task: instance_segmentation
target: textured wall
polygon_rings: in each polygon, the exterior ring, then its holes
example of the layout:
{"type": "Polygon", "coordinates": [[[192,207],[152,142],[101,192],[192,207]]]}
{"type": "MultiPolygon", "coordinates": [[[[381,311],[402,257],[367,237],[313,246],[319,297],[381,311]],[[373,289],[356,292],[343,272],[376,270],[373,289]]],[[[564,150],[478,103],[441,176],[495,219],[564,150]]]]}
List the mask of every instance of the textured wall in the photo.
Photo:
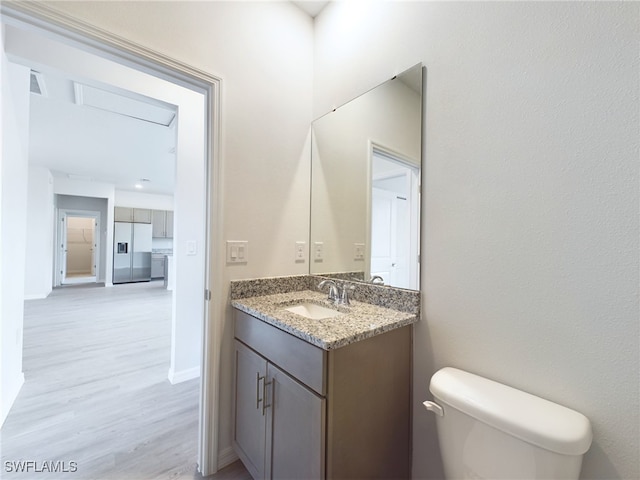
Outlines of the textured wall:
{"type": "Polygon", "coordinates": [[[639,4],[624,3],[470,2],[391,2],[360,4],[331,3],[316,20],[314,107],[316,116],[421,60],[427,68],[427,78],[423,197],[423,316],[415,331],[414,386],[414,478],[439,477],[440,471],[433,418],[419,404],[428,397],[428,379],[439,367],[449,365],[472,371],[558,402],[584,413],[593,422],[594,442],[584,461],[582,478],[639,479],[639,340],[638,303],[639,240],[638,113],[639,4]]]}

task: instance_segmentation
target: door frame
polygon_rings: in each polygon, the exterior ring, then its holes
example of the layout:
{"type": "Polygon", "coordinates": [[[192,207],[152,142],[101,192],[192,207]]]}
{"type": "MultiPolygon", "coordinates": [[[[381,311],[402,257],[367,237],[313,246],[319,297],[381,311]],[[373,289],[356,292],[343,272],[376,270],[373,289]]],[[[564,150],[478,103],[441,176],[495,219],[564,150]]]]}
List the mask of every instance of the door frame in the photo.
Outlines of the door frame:
{"type": "Polygon", "coordinates": [[[366,270],[365,275],[371,274],[372,212],[372,191],[374,179],[373,174],[373,167],[374,157],[377,153],[402,166],[410,171],[409,199],[410,203],[411,247],[410,255],[414,260],[409,262],[410,278],[414,284],[412,288],[419,290],[420,268],[420,218],[421,196],[421,165],[409,157],[373,140],[369,140],[368,148],[367,199],[367,228],[368,242],[366,246],[366,257],[369,263],[365,266],[366,270]]]}
{"type": "Polygon", "coordinates": [[[66,247],[67,217],[83,218],[95,218],[94,233],[94,238],[95,248],[94,252],[95,270],[95,277],[97,282],[102,272],[100,269],[101,249],[100,238],[100,230],[102,223],[100,211],[79,210],[73,209],[58,208],[57,213],[56,230],[53,237],[56,238],[56,252],[54,264],[54,276],[55,280],[54,285],[56,287],[63,285],[66,275],[66,259],[63,251],[66,247]]]}
{"type": "Polygon", "coordinates": [[[53,36],[93,54],[188,88],[203,94],[206,102],[205,135],[206,182],[205,201],[205,271],[203,299],[204,305],[202,357],[200,364],[201,376],[198,451],[198,466],[203,477],[218,471],[218,435],[220,358],[222,326],[226,305],[222,287],[224,260],[222,220],[221,101],[222,79],[131,41],[59,12],[48,6],[35,2],[1,2],[0,11],[4,22],[11,23],[53,36]]]}

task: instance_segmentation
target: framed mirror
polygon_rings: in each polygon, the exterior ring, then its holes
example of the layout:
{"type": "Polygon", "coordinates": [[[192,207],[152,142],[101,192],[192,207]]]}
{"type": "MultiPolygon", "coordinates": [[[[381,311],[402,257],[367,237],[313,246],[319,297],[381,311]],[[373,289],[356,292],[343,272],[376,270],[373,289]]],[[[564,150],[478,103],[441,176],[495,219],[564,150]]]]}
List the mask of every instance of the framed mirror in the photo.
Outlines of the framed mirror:
{"type": "Polygon", "coordinates": [[[423,67],[419,64],[312,122],[310,274],[342,277],[419,291],[420,265],[420,180],[421,172],[423,67]]]}

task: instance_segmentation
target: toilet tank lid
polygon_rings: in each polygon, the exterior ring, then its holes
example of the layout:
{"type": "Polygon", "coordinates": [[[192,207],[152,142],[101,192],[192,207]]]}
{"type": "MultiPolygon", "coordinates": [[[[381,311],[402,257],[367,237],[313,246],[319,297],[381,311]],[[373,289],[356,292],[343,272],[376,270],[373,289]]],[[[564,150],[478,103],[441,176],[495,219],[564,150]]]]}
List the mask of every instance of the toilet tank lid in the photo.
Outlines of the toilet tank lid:
{"type": "Polygon", "coordinates": [[[506,433],[514,436],[524,441],[554,452],[567,455],[582,455],[589,449],[592,439],[591,425],[588,419],[580,413],[560,405],[533,395],[499,383],[455,368],[447,367],[435,373],[431,379],[430,390],[436,399],[472,417],[506,433]]]}

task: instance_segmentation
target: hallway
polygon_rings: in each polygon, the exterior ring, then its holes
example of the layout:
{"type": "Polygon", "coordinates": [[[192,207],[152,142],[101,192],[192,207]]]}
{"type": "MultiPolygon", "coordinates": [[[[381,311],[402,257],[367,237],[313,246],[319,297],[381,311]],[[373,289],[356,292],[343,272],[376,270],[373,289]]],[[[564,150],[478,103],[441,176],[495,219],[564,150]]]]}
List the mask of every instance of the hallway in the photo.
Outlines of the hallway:
{"type": "Polygon", "coordinates": [[[36,468],[42,469],[45,461],[58,462],[68,470],[75,466],[76,472],[51,474],[49,478],[99,479],[195,478],[198,426],[199,380],[171,385],[167,378],[170,358],[172,292],[164,289],[161,281],[102,288],[93,284],[57,288],[46,299],[26,301],[24,323],[24,364],[25,383],[0,433],[3,478],[42,478],[43,473],[10,473],[6,470],[20,460],[36,462],[36,468]]]}

